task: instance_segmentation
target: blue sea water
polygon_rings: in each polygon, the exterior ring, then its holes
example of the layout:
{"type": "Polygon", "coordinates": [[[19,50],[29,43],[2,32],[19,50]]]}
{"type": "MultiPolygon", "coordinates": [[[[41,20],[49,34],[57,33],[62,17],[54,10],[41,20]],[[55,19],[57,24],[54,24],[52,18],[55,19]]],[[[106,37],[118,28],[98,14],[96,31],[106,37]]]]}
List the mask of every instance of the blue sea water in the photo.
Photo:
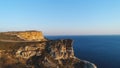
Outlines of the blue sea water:
{"type": "Polygon", "coordinates": [[[118,35],[114,36],[46,36],[46,38],[51,39],[73,39],[74,41],[73,45],[74,49],[75,56],[79,58],[80,59],[89,61],[96,64],[98,68],[120,68],[120,36],[116,36],[118,35]]]}

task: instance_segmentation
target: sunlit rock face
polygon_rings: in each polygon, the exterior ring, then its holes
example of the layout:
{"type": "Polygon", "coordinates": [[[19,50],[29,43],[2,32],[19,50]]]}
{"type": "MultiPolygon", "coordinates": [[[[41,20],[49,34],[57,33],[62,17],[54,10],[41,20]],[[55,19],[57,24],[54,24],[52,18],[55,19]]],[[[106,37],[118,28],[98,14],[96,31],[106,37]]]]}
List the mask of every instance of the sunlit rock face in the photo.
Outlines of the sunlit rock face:
{"type": "Polygon", "coordinates": [[[25,41],[44,41],[45,39],[41,31],[36,31],[32,30],[30,31],[18,31],[8,32],[4,32],[0,33],[1,38],[0,39],[9,40],[22,41],[20,40],[25,41]],[[5,36],[6,36],[6,37],[5,38],[5,36]]]}
{"type": "Polygon", "coordinates": [[[44,36],[43,36],[42,32],[38,31],[26,31],[24,32],[19,32],[16,34],[19,38],[30,41],[36,41],[34,40],[39,41],[44,40],[44,36]]]}
{"type": "Polygon", "coordinates": [[[30,43],[32,44],[28,44],[28,45],[24,47],[20,47],[16,52],[16,57],[21,58],[19,57],[23,58],[28,59],[33,56],[36,55],[38,56],[42,55],[42,54],[45,49],[46,43],[30,43]]]}
{"type": "Polygon", "coordinates": [[[4,33],[1,35],[6,37],[6,34],[10,37],[11,36],[14,35],[23,40],[12,41],[8,41],[14,38],[11,37],[11,38],[6,38],[2,37],[3,40],[10,39],[7,41],[0,41],[0,68],[96,68],[96,67],[93,63],[83,60],[81,60],[75,57],[74,55],[73,44],[72,46],[73,40],[71,39],[67,39],[51,40],[41,40],[44,39],[44,36],[40,35],[41,33],[35,31],[31,32],[32,31],[28,31],[24,32],[7,32],[4,36],[4,33]],[[38,33],[38,35],[35,34],[38,33]],[[10,35],[11,34],[13,35],[10,35]]]}

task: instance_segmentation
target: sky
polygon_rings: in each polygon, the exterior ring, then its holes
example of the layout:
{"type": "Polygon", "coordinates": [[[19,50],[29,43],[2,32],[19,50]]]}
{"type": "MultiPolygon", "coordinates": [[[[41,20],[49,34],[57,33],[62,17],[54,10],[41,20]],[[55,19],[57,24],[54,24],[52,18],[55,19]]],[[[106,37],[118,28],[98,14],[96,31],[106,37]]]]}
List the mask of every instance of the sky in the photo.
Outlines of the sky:
{"type": "Polygon", "coordinates": [[[32,30],[36,30],[41,31],[46,35],[105,35],[120,34],[120,0],[0,0],[0,30],[1,32],[8,31],[17,31],[32,30]]]}

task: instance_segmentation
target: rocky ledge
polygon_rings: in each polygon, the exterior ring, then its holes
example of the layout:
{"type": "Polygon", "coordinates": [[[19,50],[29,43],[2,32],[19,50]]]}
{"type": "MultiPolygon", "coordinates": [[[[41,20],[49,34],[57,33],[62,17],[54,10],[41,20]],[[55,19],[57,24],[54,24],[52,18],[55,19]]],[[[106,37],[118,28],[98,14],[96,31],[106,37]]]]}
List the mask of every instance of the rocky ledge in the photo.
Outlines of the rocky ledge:
{"type": "MultiPolygon", "coordinates": [[[[96,68],[96,67],[93,63],[83,60],[81,60],[74,56],[74,52],[72,42],[73,44],[73,40],[69,39],[53,40],[48,40],[48,39],[46,40],[42,35],[38,35],[42,37],[34,37],[34,39],[28,39],[32,37],[33,34],[31,32],[33,31],[29,31],[29,32],[26,33],[26,32],[18,32],[18,35],[22,34],[23,36],[19,37],[16,37],[17,41],[17,43],[14,38],[14,41],[8,41],[5,37],[5,40],[4,37],[6,34],[6,33],[2,33],[2,35],[1,35],[0,36],[0,40],[1,38],[0,45],[0,68],[96,68]],[[30,36],[32,36],[26,39],[22,40],[20,40],[24,38],[22,37],[25,36],[24,33],[26,34],[28,33],[29,37],[30,36]],[[41,41],[41,39],[43,39],[46,41],[41,41]],[[2,36],[2,38],[1,37],[2,36]]],[[[17,35],[17,33],[15,33],[7,32],[8,37],[10,37],[10,34],[14,35],[13,34],[17,35]]],[[[34,36],[36,36],[35,34],[34,36]]],[[[13,40],[13,38],[11,39],[13,40]]],[[[10,38],[9,40],[11,40],[10,38]]]]}

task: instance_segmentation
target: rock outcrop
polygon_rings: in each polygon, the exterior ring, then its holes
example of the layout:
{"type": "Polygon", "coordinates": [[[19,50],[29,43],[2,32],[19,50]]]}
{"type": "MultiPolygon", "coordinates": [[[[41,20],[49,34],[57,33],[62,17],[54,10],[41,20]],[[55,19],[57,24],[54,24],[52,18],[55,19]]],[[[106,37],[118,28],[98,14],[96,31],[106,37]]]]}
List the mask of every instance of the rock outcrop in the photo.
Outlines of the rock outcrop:
{"type": "MultiPolygon", "coordinates": [[[[34,34],[34,30],[32,33],[31,31],[29,35],[29,32],[22,32],[23,33],[18,32],[17,34],[15,32],[15,36],[16,35],[18,35],[22,37],[23,40],[23,37],[24,37],[24,40],[27,42],[24,42],[20,40],[16,42],[11,41],[13,42],[8,41],[10,42],[4,41],[5,42],[1,41],[0,44],[0,68],[96,68],[96,66],[94,64],[87,61],[81,60],[75,57],[74,54],[73,45],[72,47],[73,40],[69,39],[54,40],[50,40],[42,41],[37,39],[44,39],[44,36],[40,35],[40,34],[38,35],[34,34]],[[30,37],[26,39],[26,37],[23,36],[31,36],[32,37],[30,37]],[[34,37],[33,39],[33,36],[43,36],[41,37],[34,37]],[[24,35],[24,33],[26,34],[28,33],[28,35],[24,35]],[[26,41],[27,40],[32,41],[30,42],[26,41]]],[[[14,34],[14,33],[10,33],[10,34],[14,34]]]]}
{"type": "Polygon", "coordinates": [[[21,40],[26,41],[44,41],[45,40],[43,35],[41,31],[38,31],[32,30],[30,31],[18,31],[14,32],[16,31],[12,32],[4,32],[0,33],[0,38],[1,36],[0,41],[1,39],[4,40],[8,40],[21,41],[19,40],[23,41],[21,40]]]}

